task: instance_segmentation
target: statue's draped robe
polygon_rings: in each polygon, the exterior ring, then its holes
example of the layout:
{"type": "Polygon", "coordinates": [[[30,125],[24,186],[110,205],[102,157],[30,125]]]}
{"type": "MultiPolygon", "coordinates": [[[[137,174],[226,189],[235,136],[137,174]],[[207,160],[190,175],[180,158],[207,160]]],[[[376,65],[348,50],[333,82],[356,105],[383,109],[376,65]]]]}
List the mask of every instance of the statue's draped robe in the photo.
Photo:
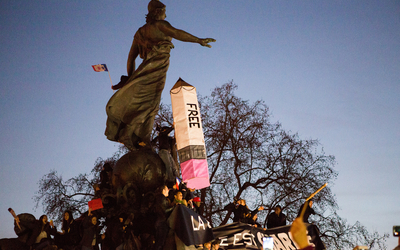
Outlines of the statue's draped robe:
{"type": "Polygon", "coordinates": [[[134,39],[139,48],[139,53],[143,61],[128,79],[127,84],[115,93],[110,99],[106,107],[106,112],[108,117],[105,134],[109,140],[120,142],[132,150],[139,141],[143,141],[150,146],[150,138],[155,117],[158,111],[162,92],[164,88],[166,78],[166,74],[169,66],[170,49],[174,47],[170,41],[164,41],[153,43],[143,36],[144,32],[142,27],[135,34],[134,39]]]}

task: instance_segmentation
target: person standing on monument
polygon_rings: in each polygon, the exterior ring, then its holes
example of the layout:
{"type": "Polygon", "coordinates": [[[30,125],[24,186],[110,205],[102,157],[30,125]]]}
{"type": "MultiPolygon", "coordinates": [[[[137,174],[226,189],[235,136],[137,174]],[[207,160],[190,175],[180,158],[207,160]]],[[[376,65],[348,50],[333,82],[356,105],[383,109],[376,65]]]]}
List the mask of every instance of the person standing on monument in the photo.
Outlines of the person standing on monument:
{"type": "Polygon", "coordinates": [[[212,47],[207,43],[215,42],[215,39],[209,38],[202,39],[192,35],[182,30],[174,28],[170,23],[164,20],[166,17],[166,7],[162,2],[155,0],[151,0],[148,5],[148,13],[146,17],[146,24],[140,28],[135,34],[128,57],[127,64],[127,77],[121,77],[121,82],[113,87],[114,90],[119,89],[110,99],[106,107],[107,116],[108,116],[105,134],[109,140],[121,142],[130,149],[134,150],[142,147],[151,148],[150,141],[155,115],[157,114],[166,79],[166,75],[169,65],[170,50],[174,47],[172,43],[172,38],[186,42],[198,43],[203,46],[212,47]],[[143,60],[136,70],[135,64],[135,60],[139,55],[143,60]]]}
{"type": "Polygon", "coordinates": [[[158,135],[152,140],[152,144],[158,144],[159,149],[158,153],[163,162],[166,167],[166,176],[168,184],[172,184],[175,183],[177,177],[179,177],[179,171],[177,166],[176,153],[176,149],[175,145],[176,141],[174,137],[168,135],[173,131],[173,127],[162,126],[156,125],[156,131],[158,131],[158,135]]]}
{"type": "Polygon", "coordinates": [[[83,250],[99,250],[99,246],[97,245],[101,242],[102,238],[106,235],[101,236],[100,233],[100,229],[98,225],[98,222],[97,217],[92,214],[92,211],[89,207],[88,215],[84,219],[82,223],[82,230],[83,228],[82,238],[80,244],[80,249],[83,250]]]}
{"type": "Polygon", "coordinates": [[[72,211],[68,210],[66,210],[63,215],[62,227],[61,228],[62,231],[55,235],[54,239],[57,246],[65,250],[69,250],[74,248],[75,247],[73,246],[78,244],[80,240],[79,229],[79,225],[75,221],[73,217],[72,211]]]}
{"type": "Polygon", "coordinates": [[[155,201],[155,213],[157,218],[155,224],[155,244],[153,248],[155,250],[161,250],[163,247],[168,234],[169,228],[167,221],[168,216],[174,207],[172,206],[167,198],[169,193],[169,188],[165,185],[161,185],[156,192],[155,201]]]}
{"type": "Polygon", "coordinates": [[[308,203],[307,207],[306,208],[305,212],[303,216],[303,222],[308,223],[310,222],[308,220],[310,215],[316,215],[316,213],[312,207],[313,205],[313,201],[312,199],[307,202],[301,205],[301,206],[298,213],[297,218],[300,217],[302,211],[305,204],[308,203]]]}
{"type": "Polygon", "coordinates": [[[197,214],[202,215],[202,209],[200,209],[201,205],[202,201],[201,203],[201,198],[199,197],[194,197],[193,200],[193,212],[194,210],[197,214]]]}
{"type": "Polygon", "coordinates": [[[287,225],[286,224],[286,215],[282,213],[282,209],[280,205],[277,205],[274,210],[274,212],[270,213],[268,217],[267,223],[267,227],[268,229],[278,227],[287,225]]]}
{"type": "Polygon", "coordinates": [[[187,206],[187,202],[184,198],[183,200],[183,195],[181,191],[177,191],[175,195],[174,196],[174,200],[171,204],[173,205],[171,206],[177,206],[175,205],[181,204],[185,206],[187,206]]]}

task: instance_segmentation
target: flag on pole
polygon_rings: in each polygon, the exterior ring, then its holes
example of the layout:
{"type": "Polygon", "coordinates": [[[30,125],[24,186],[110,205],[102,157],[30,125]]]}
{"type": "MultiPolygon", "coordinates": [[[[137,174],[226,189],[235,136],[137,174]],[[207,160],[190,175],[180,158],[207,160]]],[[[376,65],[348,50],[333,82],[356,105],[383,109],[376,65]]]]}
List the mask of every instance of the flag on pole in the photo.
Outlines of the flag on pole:
{"type": "Polygon", "coordinates": [[[95,69],[93,70],[97,72],[108,71],[108,69],[106,65],[107,64],[99,64],[95,65],[92,65],[92,68],[95,69]]]}
{"type": "Polygon", "coordinates": [[[110,72],[109,72],[107,67],[106,64],[98,64],[96,65],[92,65],[92,69],[93,68],[95,72],[99,72],[106,71],[108,72],[111,84],[111,89],[113,85],[110,74],[110,72]]]}

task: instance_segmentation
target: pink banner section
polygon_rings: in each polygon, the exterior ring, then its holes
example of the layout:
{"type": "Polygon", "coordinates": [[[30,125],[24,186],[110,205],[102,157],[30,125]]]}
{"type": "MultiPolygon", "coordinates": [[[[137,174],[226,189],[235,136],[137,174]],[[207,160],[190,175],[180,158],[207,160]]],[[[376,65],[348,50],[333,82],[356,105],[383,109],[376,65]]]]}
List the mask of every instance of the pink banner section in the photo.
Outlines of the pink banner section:
{"type": "Polygon", "coordinates": [[[182,177],[184,182],[186,182],[186,186],[189,188],[201,189],[210,186],[208,170],[208,164],[206,159],[191,159],[180,164],[181,166],[182,177]]]}

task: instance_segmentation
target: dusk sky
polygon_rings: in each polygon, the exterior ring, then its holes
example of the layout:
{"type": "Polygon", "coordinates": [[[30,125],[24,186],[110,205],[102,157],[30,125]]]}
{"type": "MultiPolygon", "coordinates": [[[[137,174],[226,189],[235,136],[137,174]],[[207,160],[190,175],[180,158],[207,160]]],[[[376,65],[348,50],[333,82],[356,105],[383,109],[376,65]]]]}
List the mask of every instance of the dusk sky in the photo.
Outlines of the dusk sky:
{"type": "MultiPolygon", "coordinates": [[[[180,77],[197,88],[197,92],[203,96],[209,95],[214,88],[232,80],[238,85],[237,96],[252,102],[263,99],[270,108],[273,122],[280,121],[284,129],[299,134],[301,139],[319,139],[326,154],[336,156],[338,179],[328,185],[336,196],[339,207],[339,215],[353,225],[357,220],[371,232],[391,233],[387,243],[388,249],[392,249],[398,244],[391,231],[393,225],[400,225],[400,197],[397,187],[400,175],[400,1],[336,1],[200,0],[163,0],[167,7],[167,20],[175,27],[202,38],[210,37],[216,39],[211,48],[173,40],[175,47],[171,52],[170,64],[162,100],[166,104],[170,103],[169,91],[180,77]]],[[[118,83],[120,76],[126,73],[126,61],[134,33],[144,24],[148,1],[47,1],[0,0],[0,7],[0,196],[0,238],[14,238],[13,219],[7,210],[10,206],[18,213],[31,213],[38,218],[43,212],[41,208],[34,210],[33,196],[38,189],[38,179],[54,169],[66,179],[91,170],[97,157],[108,158],[118,149],[118,144],[107,140],[104,134],[106,119],[105,106],[112,94],[110,79],[106,72],[94,72],[91,65],[106,63],[113,83],[118,83]]]]}

